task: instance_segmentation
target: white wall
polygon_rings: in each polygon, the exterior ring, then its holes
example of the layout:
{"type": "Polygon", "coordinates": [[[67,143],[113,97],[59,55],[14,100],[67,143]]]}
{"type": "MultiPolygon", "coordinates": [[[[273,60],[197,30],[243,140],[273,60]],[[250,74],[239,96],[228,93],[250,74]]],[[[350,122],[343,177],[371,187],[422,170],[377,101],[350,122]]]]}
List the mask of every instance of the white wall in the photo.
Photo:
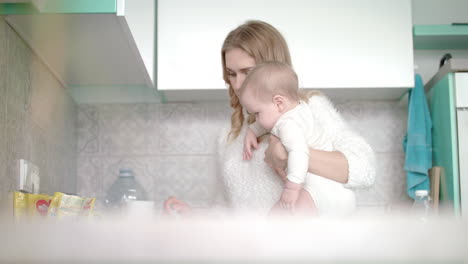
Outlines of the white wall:
{"type": "Polygon", "coordinates": [[[454,22],[468,22],[468,0],[412,0],[412,8],[413,24],[450,24],[454,22]]]}

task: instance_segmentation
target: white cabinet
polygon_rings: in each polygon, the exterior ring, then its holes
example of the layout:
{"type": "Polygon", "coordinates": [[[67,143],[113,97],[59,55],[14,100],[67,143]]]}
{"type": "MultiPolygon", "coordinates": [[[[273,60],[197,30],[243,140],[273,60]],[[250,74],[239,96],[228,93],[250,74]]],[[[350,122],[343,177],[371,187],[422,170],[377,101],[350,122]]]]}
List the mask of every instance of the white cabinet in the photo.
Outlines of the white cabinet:
{"type": "MultiPolygon", "coordinates": [[[[455,100],[457,121],[458,143],[459,166],[460,194],[461,211],[462,215],[465,219],[468,219],[468,72],[459,72],[455,74],[455,100]]],[[[468,71],[467,67],[465,71],[468,71]]]]}
{"type": "Polygon", "coordinates": [[[55,76],[65,87],[73,89],[84,89],[96,91],[101,88],[112,87],[154,87],[155,47],[155,0],[102,0],[95,1],[21,1],[26,3],[10,3],[7,12],[3,14],[6,20],[48,67],[55,76]],[[30,5],[35,4],[24,11],[24,5],[30,5]]]}
{"type": "Polygon", "coordinates": [[[323,88],[342,91],[353,88],[385,97],[398,98],[405,89],[414,86],[411,11],[411,4],[409,0],[362,0],[358,1],[340,0],[297,0],[283,1],[273,0],[239,1],[201,0],[158,0],[157,12],[157,89],[164,91],[209,89],[213,90],[226,89],[222,76],[220,51],[224,39],[230,30],[250,19],[263,20],[275,26],[284,36],[290,48],[293,64],[299,76],[301,87],[308,88],[323,88]]]}

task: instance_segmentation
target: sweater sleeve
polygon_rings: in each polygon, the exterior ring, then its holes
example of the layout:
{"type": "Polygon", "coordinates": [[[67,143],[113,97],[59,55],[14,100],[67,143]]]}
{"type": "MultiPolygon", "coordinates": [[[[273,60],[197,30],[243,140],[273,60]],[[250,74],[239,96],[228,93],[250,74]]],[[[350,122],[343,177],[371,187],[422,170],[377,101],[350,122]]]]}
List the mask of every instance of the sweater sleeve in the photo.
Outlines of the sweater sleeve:
{"type": "Polygon", "coordinates": [[[228,140],[229,130],[230,124],[225,124],[222,128],[217,138],[216,145],[216,153],[215,157],[216,169],[216,182],[217,190],[215,195],[212,200],[212,206],[211,204],[212,209],[217,210],[221,208],[228,208],[228,202],[225,195],[226,191],[225,188],[225,184],[223,180],[222,168],[224,159],[225,159],[226,149],[229,139],[228,140]]]}
{"type": "Polygon", "coordinates": [[[348,164],[348,182],[344,186],[351,189],[367,188],[373,185],[375,180],[375,156],[374,152],[368,143],[360,136],[354,133],[345,122],[326,96],[318,95],[320,96],[312,96],[309,100],[309,105],[312,111],[323,127],[325,132],[332,135],[332,141],[334,150],[341,152],[347,160],[348,164]]]}

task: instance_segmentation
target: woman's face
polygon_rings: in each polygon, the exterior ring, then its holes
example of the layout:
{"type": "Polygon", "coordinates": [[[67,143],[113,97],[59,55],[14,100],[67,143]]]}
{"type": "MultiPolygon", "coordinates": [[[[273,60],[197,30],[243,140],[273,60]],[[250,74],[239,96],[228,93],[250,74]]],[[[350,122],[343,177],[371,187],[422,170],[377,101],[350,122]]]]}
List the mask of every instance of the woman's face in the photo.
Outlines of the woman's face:
{"type": "Polygon", "coordinates": [[[233,48],[235,49],[228,50],[225,54],[226,69],[229,81],[229,82],[235,93],[238,97],[238,91],[250,70],[256,65],[255,59],[248,54],[240,48],[233,48]]]}

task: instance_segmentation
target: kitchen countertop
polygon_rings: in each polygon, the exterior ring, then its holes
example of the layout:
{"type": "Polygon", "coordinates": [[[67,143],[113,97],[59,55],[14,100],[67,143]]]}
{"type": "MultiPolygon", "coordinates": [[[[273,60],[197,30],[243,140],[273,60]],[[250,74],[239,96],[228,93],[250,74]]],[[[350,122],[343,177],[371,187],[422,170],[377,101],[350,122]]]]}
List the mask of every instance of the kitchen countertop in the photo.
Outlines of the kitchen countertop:
{"type": "Polygon", "coordinates": [[[0,263],[8,262],[23,263],[53,263],[57,262],[78,263],[193,263],[219,263],[224,262],[237,263],[241,261],[251,263],[302,263],[306,262],[335,263],[352,262],[356,263],[401,262],[407,263],[429,261],[431,263],[464,262],[468,261],[468,224],[466,220],[447,218],[435,218],[423,221],[401,217],[334,219],[262,219],[233,217],[227,218],[166,219],[158,217],[143,217],[120,220],[98,219],[83,219],[78,222],[65,220],[29,223],[14,223],[5,219],[0,222],[0,234],[2,234],[2,244],[0,248],[0,263]]]}

